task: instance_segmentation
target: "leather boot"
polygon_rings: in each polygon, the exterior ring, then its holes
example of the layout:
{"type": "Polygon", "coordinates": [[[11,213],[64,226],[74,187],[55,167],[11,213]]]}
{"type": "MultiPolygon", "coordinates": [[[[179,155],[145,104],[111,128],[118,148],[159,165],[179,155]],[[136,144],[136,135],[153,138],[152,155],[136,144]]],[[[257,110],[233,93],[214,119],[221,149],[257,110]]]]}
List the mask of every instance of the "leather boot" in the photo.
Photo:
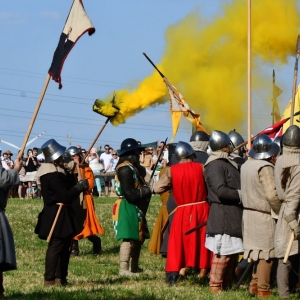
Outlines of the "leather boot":
{"type": "Polygon", "coordinates": [[[64,286],[68,285],[68,282],[66,278],[55,278],[55,284],[59,286],[64,286]]]}
{"type": "Polygon", "coordinates": [[[257,294],[257,298],[270,298],[271,296],[271,291],[258,291],[257,294]]]}
{"type": "Polygon", "coordinates": [[[79,256],[79,247],[78,240],[74,240],[72,241],[71,250],[71,255],[75,256],[79,256]]]}
{"type": "Polygon", "coordinates": [[[253,285],[250,285],[249,288],[249,294],[252,296],[256,296],[258,292],[257,284],[253,285]]]}
{"type": "Polygon", "coordinates": [[[220,294],[222,292],[222,288],[219,286],[214,286],[210,287],[210,292],[213,294],[220,294]]]}
{"type": "Polygon", "coordinates": [[[125,276],[136,276],[139,274],[137,273],[133,273],[130,271],[129,270],[129,264],[131,249],[131,243],[129,242],[122,242],[121,246],[120,247],[120,267],[119,274],[125,276]]]}
{"type": "Polygon", "coordinates": [[[197,276],[201,279],[208,277],[209,270],[207,269],[201,269],[199,275],[197,276]]]}
{"type": "Polygon", "coordinates": [[[179,272],[178,274],[174,274],[174,273],[170,275],[169,278],[169,282],[168,282],[170,287],[174,286],[176,283],[179,277],[179,272]]]}
{"type": "Polygon", "coordinates": [[[131,246],[131,250],[130,254],[131,260],[131,272],[133,273],[137,273],[142,272],[142,268],[141,270],[138,265],[139,261],[140,252],[141,248],[141,243],[138,241],[132,241],[130,242],[131,246]]]}
{"type": "Polygon", "coordinates": [[[55,284],[55,280],[44,280],[44,287],[48,287],[56,285],[55,284]]]}
{"type": "Polygon", "coordinates": [[[101,254],[102,247],[101,246],[101,241],[100,237],[99,237],[95,235],[91,235],[93,236],[89,236],[88,239],[90,241],[93,243],[93,253],[94,255],[98,255],[101,254]]]}

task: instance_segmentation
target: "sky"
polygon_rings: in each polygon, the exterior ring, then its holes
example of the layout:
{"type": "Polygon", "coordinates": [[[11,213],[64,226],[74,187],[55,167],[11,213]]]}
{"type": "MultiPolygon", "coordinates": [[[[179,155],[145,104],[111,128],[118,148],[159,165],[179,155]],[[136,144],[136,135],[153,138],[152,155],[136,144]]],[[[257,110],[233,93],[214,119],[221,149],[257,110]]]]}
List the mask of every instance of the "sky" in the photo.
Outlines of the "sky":
{"type": "MultiPolygon", "coordinates": [[[[208,131],[216,129],[228,132],[234,128],[247,138],[247,46],[246,42],[247,0],[143,0],[114,1],[92,0],[83,0],[84,7],[96,30],[94,36],[83,35],[68,55],[61,73],[63,88],[59,91],[58,84],[51,80],[46,91],[41,107],[28,141],[45,131],[43,135],[29,146],[38,148],[51,137],[64,146],[79,145],[88,150],[107,118],[92,111],[92,107],[96,99],[109,100],[114,91],[119,95],[126,95],[122,98],[124,110],[141,98],[147,104],[126,116],[124,123],[114,124],[108,123],[94,146],[108,145],[117,150],[124,138],[134,138],[145,144],[172,137],[172,126],[167,91],[161,78],[141,53],[146,53],[173,85],[177,87],[192,109],[201,115],[201,122],[208,131]],[[158,89],[161,95],[156,95],[158,89]]],[[[49,69],[61,33],[72,4],[72,0],[32,1],[12,0],[2,2],[0,16],[0,99],[1,115],[0,148],[4,151],[9,149],[13,152],[18,151],[3,142],[8,142],[21,147],[49,69]]],[[[252,134],[256,133],[271,124],[272,70],[276,72],[276,84],[284,91],[278,99],[281,113],[291,99],[295,58],[294,52],[299,28],[299,0],[252,0],[253,12],[253,49],[252,134]],[[270,11],[270,2],[274,11],[270,11]]],[[[179,129],[174,141],[188,141],[192,133],[191,123],[182,118],[179,129]]]]}

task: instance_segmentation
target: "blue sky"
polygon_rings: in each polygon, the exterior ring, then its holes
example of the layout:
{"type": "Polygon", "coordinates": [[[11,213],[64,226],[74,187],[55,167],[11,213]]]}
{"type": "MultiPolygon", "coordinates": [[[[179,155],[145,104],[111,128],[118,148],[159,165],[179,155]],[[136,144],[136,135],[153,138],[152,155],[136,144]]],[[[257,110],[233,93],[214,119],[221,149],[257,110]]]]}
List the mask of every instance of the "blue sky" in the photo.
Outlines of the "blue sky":
{"type": "MultiPolygon", "coordinates": [[[[133,0],[123,1],[83,0],[85,9],[96,29],[96,33],[92,36],[84,35],[70,52],[62,71],[62,90],[58,90],[58,86],[54,81],[50,82],[39,113],[29,140],[43,131],[47,132],[30,146],[40,147],[48,139],[53,138],[68,147],[67,136],[71,137],[72,145],[79,145],[88,149],[107,118],[92,111],[92,105],[97,98],[104,98],[113,91],[134,85],[152,73],[153,69],[141,53],[145,51],[154,63],[159,63],[165,49],[165,33],[168,27],[183,19],[189,13],[198,10],[202,18],[209,20],[220,12],[220,0],[214,0],[133,0]]],[[[0,82],[1,132],[0,139],[21,146],[30,121],[49,69],[56,46],[72,3],[71,0],[56,0],[46,1],[30,0],[30,5],[24,0],[12,0],[1,3],[0,22],[0,37],[1,41],[0,56],[0,82]]],[[[148,143],[159,140],[171,139],[171,120],[168,102],[167,104],[149,108],[131,118],[124,124],[115,127],[110,124],[106,127],[95,146],[107,144],[118,150],[122,140],[129,137],[148,143]]],[[[188,141],[191,134],[191,125],[183,119],[175,141],[188,141]]],[[[277,81],[292,85],[293,59],[277,77],[277,81]]],[[[268,111],[259,111],[264,119],[261,130],[269,124],[271,119],[268,111]]],[[[282,110],[290,98],[291,88],[280,97],[284,99],[281,104],[282,110]]],[[[1,142],[0,146],[2,150],[10,149],[14,152],[17,151],[1,142]]],[[[270,79],[272,72],[270,68],[270,79]]]]}

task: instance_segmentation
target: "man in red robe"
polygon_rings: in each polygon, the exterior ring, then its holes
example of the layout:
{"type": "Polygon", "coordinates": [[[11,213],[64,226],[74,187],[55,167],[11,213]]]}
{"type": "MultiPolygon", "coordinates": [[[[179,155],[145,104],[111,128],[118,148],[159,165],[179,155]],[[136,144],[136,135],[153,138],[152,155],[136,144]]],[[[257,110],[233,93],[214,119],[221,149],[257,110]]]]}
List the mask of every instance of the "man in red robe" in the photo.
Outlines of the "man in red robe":
{"type": "Polygon", "coordinates": [[[166,280],[170,286],[174,285],[178,278],[180,269],[186,267],[200,269],[200,278],[206,276],[210,267],[212,253],[205,247],[206,231],[206,222],[208,218],[209,210],[209,205],[207,202],[207,191],[203,174],[203,168],[202,164],[193,161],[195,154],[192,146],[184,142],[179,142],[175,149],[175,155],[179,162],[166,170],[154,187],[154,191],[159,194],[171,188],[173,191],[174,199],[177,206],[172,223],[168,245],[166,268],[167,276],[166,280]],[[189,234],[185,234],[198,226],[201,227],[189,234]]]}

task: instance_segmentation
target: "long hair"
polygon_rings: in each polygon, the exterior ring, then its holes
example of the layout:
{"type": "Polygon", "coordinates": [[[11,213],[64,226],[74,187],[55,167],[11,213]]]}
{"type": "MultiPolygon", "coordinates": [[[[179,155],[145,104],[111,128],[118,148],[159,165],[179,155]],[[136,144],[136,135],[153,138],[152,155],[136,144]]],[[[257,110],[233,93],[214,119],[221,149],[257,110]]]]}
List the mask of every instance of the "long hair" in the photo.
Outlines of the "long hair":
{"type": "Polygon", "coordinates": [[[291,173],[292,173],[293,168],[292,166],[290,167],[285,168],[282,170],[281,177],[281,186],[284,191],[286,188],[287,183],[290,177],[291,177],[291,173]]]}

